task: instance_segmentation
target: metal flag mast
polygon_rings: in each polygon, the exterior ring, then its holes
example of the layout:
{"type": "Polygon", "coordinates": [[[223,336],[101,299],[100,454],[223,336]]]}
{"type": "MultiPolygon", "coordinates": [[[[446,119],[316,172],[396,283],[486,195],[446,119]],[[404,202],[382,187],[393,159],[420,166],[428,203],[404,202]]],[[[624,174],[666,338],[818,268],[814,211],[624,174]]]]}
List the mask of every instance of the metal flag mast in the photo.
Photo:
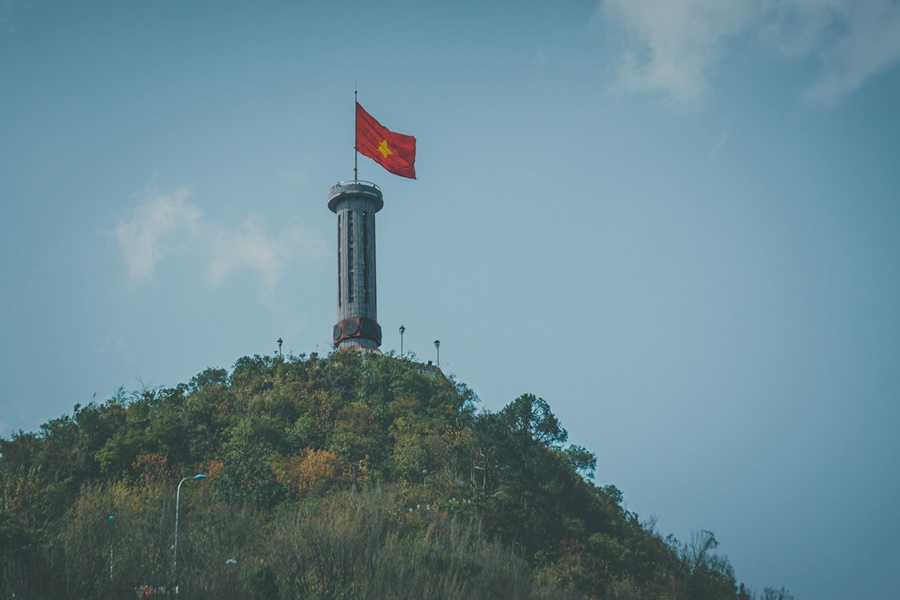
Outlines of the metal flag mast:
{"type": "Polygon", "coordinates": [[[357,95],[357,91],[358,90],[354,89],[354,154],[354,181],[357,181],[357,164],[358,152],[357,145],[358,134],[357,127],[358,127],[356,115],[357,95]]]}

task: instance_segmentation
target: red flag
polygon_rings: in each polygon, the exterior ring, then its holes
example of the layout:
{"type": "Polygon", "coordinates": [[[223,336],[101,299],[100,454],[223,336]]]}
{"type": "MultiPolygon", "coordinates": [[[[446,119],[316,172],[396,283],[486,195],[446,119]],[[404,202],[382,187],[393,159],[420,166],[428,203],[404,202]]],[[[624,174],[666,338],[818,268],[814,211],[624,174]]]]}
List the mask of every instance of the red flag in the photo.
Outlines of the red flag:
{"type": "Polygon", "coordinates": [[[416,141],[415,137],[393,132],[384,127],[363,109],[360,104],[356,102],[356,147],[358,152],[374,160],[391,173],[412,179],[416,178],[415,171],[416,141]]]}

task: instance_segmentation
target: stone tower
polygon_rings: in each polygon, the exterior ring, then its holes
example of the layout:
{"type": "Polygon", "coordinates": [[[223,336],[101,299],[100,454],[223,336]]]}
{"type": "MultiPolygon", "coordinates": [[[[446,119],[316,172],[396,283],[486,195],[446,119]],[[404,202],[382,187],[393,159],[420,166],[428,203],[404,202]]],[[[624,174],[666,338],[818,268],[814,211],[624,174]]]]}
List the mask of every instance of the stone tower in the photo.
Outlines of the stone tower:
{"type": "Polygon", "coordinates": [[[338,321],[333,330],[333,343],[337,348],[358,347],[377,350],[382,340],[382,331],[377,322],[375,229],[375,215],[384,205],[382,193],[376,184],[360,181],[339,182],[329,191],[328,208],[337,215],[338,285],[338,321]]]}

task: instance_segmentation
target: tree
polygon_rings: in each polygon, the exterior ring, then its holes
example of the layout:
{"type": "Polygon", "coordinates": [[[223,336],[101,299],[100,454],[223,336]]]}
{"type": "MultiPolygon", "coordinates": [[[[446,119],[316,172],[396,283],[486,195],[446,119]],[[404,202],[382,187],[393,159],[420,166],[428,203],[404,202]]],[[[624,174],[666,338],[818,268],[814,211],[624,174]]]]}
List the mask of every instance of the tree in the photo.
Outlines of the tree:
{"type": "Polygon", "coordinates": [[[597,461],[596,455],[580,445],[573,445],[568,447],[563,451],[573,469],[587,481],[589,482],[594,479],[597,461]]]}
{"type": "Polygon", "coordinates": [[[263,510],[271,509],[286,496],[286,491],[272,468],[272,453],[263,445],[246,443],[236,445],[224,458],[222,475],[213,481],[218,498],[236,504],[249,503],[263,510]]]}
{"type": "Polygon", "coordinates": [[[307,449],[298,455],[285,457],[276,470],[278,480],[296,494],[301,496],[314,495],[323,495],[337,487],[342,480],[347,464],[333,453],[326,450],[307,449]]]}
{"type": "Polygon", "coordinates": [[[328,446],[331,451],[352,463],[358,463],[366,458],[373,461],[380,465],[383,458],[389,452],[387,436],[375,417],[374,413],[369,407],[362,404],[353,404],[338,411],[332,432],[328,439],[328,446]]]}
{"type": "Polygon", "coordinates": [[[794,596],[783,587],[779,589],[772,587],[766,587],[763,591],[762,600],[794,600],[794,596]]]}
{"type": "Polygon", "coordinates": [[[551,411],[546,401],[531,394],[523,394],[499,412],[502,423],[517,440],[522,447],[534,442],[549,448],[557,448],[566,442],[568,434],[551,411]]]}
{"type": "MultiPolygon", "coordinates": [[[[715,552],[719,543],[709,531],[696,534],[689,545],[664,537],[623,507],[623,493],[614,486],[592,483],[598,458],[584,447],[567,444],[568,435],[546,401],[531,394],[522,395],[498,412],[475,413],[476,395],[465,386],[412,361],[355,352],[337,352],[329,356],[239,358],[232,373],[210,368],[174,388],[119,392],[102,404],[91,403],[43,425],[38,433],[18,433],[0,445],[0,595],[23,597],[128,597],[137,587],[169,585],[176,487],[181,476],[203,471],[209,480],[182,493],[178,580],[193,598],[457,598],[578,598],[650,600],[751,600],[745,589],[736,587],[730,562],[715,552]]],[[[766,589],[779,600],[792,598],[785,590],[766,589]]]]}

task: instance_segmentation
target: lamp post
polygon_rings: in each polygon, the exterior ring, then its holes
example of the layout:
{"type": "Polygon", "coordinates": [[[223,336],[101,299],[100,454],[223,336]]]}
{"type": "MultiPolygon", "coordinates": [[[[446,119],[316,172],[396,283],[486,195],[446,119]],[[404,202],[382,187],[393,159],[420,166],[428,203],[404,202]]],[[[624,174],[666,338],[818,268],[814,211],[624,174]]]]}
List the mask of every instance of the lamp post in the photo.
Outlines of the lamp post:
{"type": "Polygon", "coordinates": [[[401,359],[404,355],[403,350],[403,336],[405,332],[405,328],[402,324],[399,329],[399,331],[401,338],[401,359]]]}
{"type": "Polygon", "coordinates": [[[180,488],[184,482],[190,479],[206,479],[206,474],[196,474],[195,476],[182,478],[177,487],[176,500],[175,541],[174,539],[173,568],[172,582],[176,595],[178,592],[178,588],[176,576],[177,570],[178,531],[179,525],[180,488]]]}
{"type": "Polygon", "coordinates": [[[114,544],[114,529],[113,531],[115,515],[108,515],[107,521],[110,526],[110,556],[109,561],[110,565],[109,569],[110,573],[109,572],[110,581],[113,582],[113,566],[114,544]]]}
{"type": "Polygon", "coordinates": [[[440,341],[435,339],[434,344],[434,345],[437,350],[437,366],[439,369],[440,365],[440,341]]]}

